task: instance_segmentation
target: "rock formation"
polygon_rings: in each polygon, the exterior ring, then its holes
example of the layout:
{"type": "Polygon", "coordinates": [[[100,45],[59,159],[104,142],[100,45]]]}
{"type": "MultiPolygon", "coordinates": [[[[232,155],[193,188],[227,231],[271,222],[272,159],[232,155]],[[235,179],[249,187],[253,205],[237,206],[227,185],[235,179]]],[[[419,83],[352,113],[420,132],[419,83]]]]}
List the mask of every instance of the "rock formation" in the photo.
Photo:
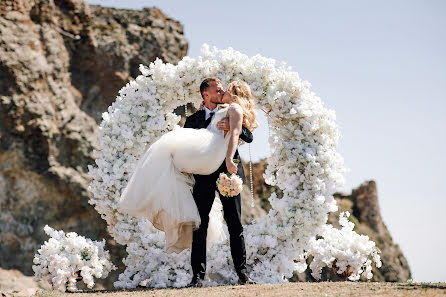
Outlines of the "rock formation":
{"type": "Polygon", "coordinates": [[[150,64],[157,56],[166,62],[177,63],[187,52],[188,43],[183,35],[182,24],[169,18],[156,8],[146,8],[141,11],[113,9],[87,5],[83,0],[1,0],[0,5],[0,267],[7,269],[17,268],[26,275],[33,275],[31,267],[34,253],[48,237],[43,231],[45,224],[69,232],[73,231],[93,239],[106,238],[115,259],[125,257],[124,248],[113,245],[113,240],[107,235],[105,223],[89,203],[87,165],[95,162],[92,153],[96,146],[97,125],[101,120],[100,116],[115,99],[118,90],[139,73],[138,63],[150,64]]]}
{"type": "MultiPolygon", "coordinates": [[[[355,189],[353,189],[351,194],[345,194],[337,193],[334,195],[338,205],[338,211],[329,214],[328,223],[340,229],[338,221],[340,212],[345,211],[349,211],[351,215],[350,218],[355,224],[354,230],[359,234],[366,235],[375,242],[377,246],[381,251],[382,267],[378,269],[374,266],[372,271],[374,275],[371,281],[381,281],[404,282],[411,278],[411,272],[407,261],[398,245],[393,240],[387,228],[382,219],[380,212],[376,183],[373,181],[367,181],[355,189]]],[[[256,203],[266,210],[271,209],[267,199],[273,191],[280,194],[276,187],[272,187],[266,184],[262,175],[267,165],[265,160],[253,164],[253,172],[254,192],[256,196],[256,203]]],[[[293,280],[298,281],[314,281],[308,268],[306,272],[294,275],[293,280]]],[[[340,280],[331,269],[324,268],[321,280],[340,280]]],[[[244,162],[245,168],[245,172],[249,172],[248,162],[244,162]]],[[[242,210],[249,212],[249,208],[246,207],[242,210]]],[[[246,200],[249,197],[242,197],[246,200]]]]}
{"type": "Polygon", "coordinates": [[[340,212],[344,211],[348,211],[352,214],[351,218],[355,225],[354,230],[359,234],[367,235],[372,240],[376,243],[377,247],[381,250],[382,267],[378,269],[375,266],[372,271],[374,275],[372,281],[381,281],[404,282],[412,278],[409,265],[400,248],[393,240],[381,216],[378,199],[376,181],[366,181],[357,188],[352,190],[352,194],[348,195],[339,193],[335,194],[339,207],[339,211],[330,214],[329,219],[329,223],[339,228],[338,220],[340,212]]]}

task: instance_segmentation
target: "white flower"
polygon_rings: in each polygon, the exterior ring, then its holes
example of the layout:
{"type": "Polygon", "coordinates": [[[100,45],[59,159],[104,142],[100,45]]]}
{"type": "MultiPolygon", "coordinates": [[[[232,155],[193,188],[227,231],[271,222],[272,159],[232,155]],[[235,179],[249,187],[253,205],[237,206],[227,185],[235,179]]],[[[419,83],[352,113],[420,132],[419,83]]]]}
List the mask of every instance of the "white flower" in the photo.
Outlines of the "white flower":
{"type": "MultiPolygon", "coordinates": [[[[196,59],[185,57],[176,65],[164,63],[158,58],[147,66],[139,65],[142,74],[121,89],[115,101],[104,114],[98,132],[98,143],[101,149],[95,153],[95,164],[88,166],[91,182],[88,188],[92,197],[89,201],[106,221],[112,237],[119,243],[127,246],[128,255],[123,261],[127,268],[120,276],[115,287],[134,288],[142,281],[147,281],[147,286],[162,287],[182,287],[190,281],[190,251],[186,250],[179,254],[166,254],[164,250],[164,234],[158,231],[146,220],[133,218],[118,212],[116,206],[121,192],[125,187],[140,157],[153,142],[166,132],[177,128],[180,117],[172,113],[174,109],[187,103],[198,107],[202,100],[198,87],[204,78],[210,76],[219,77],[224,85],[235,79],[243,80],[250,85],[257,105],[267,110],[271,133],[269,140],[272,152],[264,175],[266,183],[278,186],[285,196],[279,200],[274,193],[269,197],[272,207],[268,214],[244,228],[247,257],[251,277],[259,282],[272,283],[283,282],[296,270],[302,271],[306,268],[304,252],[311,250],[319,256],[309,265],[315,277],[328,262],[335,258],[340,265],[358,267],[365,263],[365,275],[371,275],[363,258],[371,256],[376,265],[380,265],[379,255],[373,252],[373,247],[368,239],[360,237],[353,231],[347,219],[342,221],[347,225],[340,231],[326,225],[327,214],[338,209],[332,195],[344,182],[343,175],[346,171],[342,157],[336,150],[340,134],[336,125],[334,111],[325,108],[321,100],[310,89],[310,83],[300,79],[299,75],[284,64],[276,66],[276,60],[258,55],[249,57],[231,48],[220,50],[205,44],[202,48],[203,56],[196,59]],[[317,234],[324,234],[324,241],[314,241],[317,234]]],[[[236,284],[237,278],[232,265],[229,245],[222,244],[213,246],[207,253],[207,266],[210,284],[236,284]]],[[[350,278],[357,279],[362,272],[358,269],[350,278]]]]}
{"type": "Polygon", "coordinates": [[[353,231],[354,224],[347,219],[351,215],[348,211],[340,213],[339,222],[342,227],[341,230],[336,229],[331,225],[324,226],[321,233],[322,239],[314,240],[311,241],[311,247],[308,252],[313,255],[313,261],[310,266],[314,278],[319,279],[323,267],[332,265],[335,259],[338,269],[337,273],[342,274],[348,268],[351,274],[348,278],[351,280],[358,280],[363,272],[367,279],[372,278],[372,258],[378,268],[381,266],[379,251],[375,246],[374,242],[369,240],[368,236],[359,235],[353,231]],[[363,269],[365,266],[365,272],[363,269]]]}
{"type": "Polygon", "coordinates": [[[80,271],[83,280],[90,289],[94,286],[94,282],[93,277],[101,278],[105,278],[111,270],[117,269],[109,260],[108,252],[103,249],[106,240],[99,242],[80,236],[73,232],[65,234],[63,231],[57,231],[47,225],[43,229],[51,238],[43,244],[34,257],[32,269],[35,273],[35,278],[36,282],[46,276],[53,289],[76,291],[76,272],[80,271]]]}

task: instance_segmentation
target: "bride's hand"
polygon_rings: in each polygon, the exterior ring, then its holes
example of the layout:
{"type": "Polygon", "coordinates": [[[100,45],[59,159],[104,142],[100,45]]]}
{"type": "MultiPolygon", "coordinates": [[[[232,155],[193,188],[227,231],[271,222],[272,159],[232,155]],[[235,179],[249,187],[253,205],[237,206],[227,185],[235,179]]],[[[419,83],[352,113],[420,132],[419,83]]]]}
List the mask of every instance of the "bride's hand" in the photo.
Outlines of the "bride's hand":
{"type": "Polygon", "coordinates": [[[226,158],[226,165],[228,172],[232,174],[236,174],[237,172],[237,164],[234,163],[232,159],[230,159],[226,158]]]}

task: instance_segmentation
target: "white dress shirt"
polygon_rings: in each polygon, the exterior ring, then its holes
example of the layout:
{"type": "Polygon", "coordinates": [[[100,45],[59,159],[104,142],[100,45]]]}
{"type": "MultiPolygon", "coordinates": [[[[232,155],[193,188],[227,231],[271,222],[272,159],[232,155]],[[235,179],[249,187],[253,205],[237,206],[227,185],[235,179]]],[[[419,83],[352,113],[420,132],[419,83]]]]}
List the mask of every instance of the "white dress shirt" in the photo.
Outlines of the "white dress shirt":
{"type": "MultiPolygon", "coordinates": [[[[210,113],[213,112],[215,116],[215,113],[219,110],[219,106],[217,104],[217,107],[215,109],[211,110],[206,107],[206,106],[204,107],[205,111],[205,120],[206,120],[210,117],[210,113]]],[[[211,125],[209,124],[206,129],[210,129],[211,125]]]]}
{"type": "Polygon", "coordinates": [[[217,107],[213,110],[208,109],[206,106],[204,107],[205,113],[205,120],[206,120],[210,117],[210,113],[213,112],[215,113],[216,112],[219,110],[219,106],[217,104],[217,107]]]}

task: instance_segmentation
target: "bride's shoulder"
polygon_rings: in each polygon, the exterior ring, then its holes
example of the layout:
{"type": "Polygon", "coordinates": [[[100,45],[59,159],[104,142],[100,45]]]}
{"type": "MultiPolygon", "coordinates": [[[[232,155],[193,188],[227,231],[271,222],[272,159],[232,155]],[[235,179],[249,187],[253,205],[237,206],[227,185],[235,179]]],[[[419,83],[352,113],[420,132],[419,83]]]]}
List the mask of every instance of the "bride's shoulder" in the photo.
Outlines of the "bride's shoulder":
{"type": "Polygon", "coordinates": [[[232,111],[239,112],[243,113],[243,111],[242,107],[238,104],[234,102],[233,102],[228,105],[228,109],[232,111]]]}

